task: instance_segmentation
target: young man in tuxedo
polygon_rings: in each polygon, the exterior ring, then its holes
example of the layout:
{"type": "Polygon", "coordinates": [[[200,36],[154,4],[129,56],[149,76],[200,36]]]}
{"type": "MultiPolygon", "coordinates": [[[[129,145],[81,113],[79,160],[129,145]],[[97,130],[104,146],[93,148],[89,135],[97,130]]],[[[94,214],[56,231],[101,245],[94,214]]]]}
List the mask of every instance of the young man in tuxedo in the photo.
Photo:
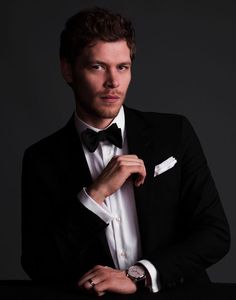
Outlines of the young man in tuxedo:
{"type": "Polygon", "coordinates": [[[125,97],[131,80],[131,68],[135,53],[134,31],[130,22],[120,15],[97,8],[80,12],[69,19],[61,35],[60,55],[62,75],[74,92],[76,108],[74,113],[67,125],[55,133],[33,145],[25,151],[22,176],[22,265],[27,274],[34,280],[73,282],[81,289],[100,295],[109,292],[131,294],[144,287],[153,292],[183,284],[198,282],[210,282],[205,269],[220,260],[229,250],[230,237],[228,224],[221,203],[199,142],[190,124],[185,117],[177,115],[141,112],[124,106],[125,97]]]}

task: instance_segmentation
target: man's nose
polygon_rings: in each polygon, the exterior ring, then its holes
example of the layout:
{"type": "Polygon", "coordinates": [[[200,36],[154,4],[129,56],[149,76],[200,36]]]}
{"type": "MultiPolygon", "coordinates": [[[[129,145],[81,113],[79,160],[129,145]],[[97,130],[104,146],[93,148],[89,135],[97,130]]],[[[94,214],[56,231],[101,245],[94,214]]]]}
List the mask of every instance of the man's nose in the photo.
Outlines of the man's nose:
{"type": "Polygon", "coordinates": [[[107,88],[115,88],[119,87],[119,81],[118,76],[115,71],[109,71],[107,74],[107,75],[104,85],[107,88]]]}

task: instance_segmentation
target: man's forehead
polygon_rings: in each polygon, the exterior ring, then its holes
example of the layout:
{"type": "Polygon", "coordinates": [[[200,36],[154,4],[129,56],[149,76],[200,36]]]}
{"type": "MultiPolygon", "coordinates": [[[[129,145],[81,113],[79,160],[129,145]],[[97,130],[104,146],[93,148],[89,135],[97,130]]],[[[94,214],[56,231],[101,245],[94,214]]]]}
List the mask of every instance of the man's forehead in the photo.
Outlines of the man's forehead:
{"type": "Polygon", "coordinates": [[[106,62],[104,61],[111,62],[119,61],[124,62],[131,63],[130,52],[130,50],[125,40],[121,40],[112,42],[101,41],[99,40],[88,46],[83,50],[82,54],[86,60],[93,61],[101,61],[106,62]]]}

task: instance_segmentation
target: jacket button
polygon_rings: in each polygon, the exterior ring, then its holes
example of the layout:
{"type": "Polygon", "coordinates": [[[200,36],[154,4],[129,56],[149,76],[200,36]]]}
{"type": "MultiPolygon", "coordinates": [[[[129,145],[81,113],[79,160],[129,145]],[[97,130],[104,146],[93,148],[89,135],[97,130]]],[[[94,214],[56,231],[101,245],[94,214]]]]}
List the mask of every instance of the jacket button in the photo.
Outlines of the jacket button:
{"type": "Polygon", "coordinates": [[[169,283],[171,282],[167,283],[167,287],[170,288],[171,288],[171,283],[169,283]]]}
{"type": "Polygon", "coordinates": [[[169,282],[168,284],[167,282],[167,287],[170,288],[174,288],[176,286],[176,282],[169,282]]]}
{"type": "Polygon", "coordinates": [[[179,280],[179,281],[182,285],[184,282],[184,278],[182,276],[179,280]]]}

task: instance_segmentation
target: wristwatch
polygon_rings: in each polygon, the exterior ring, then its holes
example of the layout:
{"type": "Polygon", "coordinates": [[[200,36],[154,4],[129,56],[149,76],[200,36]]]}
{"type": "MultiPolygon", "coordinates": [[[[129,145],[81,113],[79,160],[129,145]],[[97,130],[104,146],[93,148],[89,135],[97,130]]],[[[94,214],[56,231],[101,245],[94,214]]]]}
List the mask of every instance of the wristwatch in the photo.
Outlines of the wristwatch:
{"type": "Polygon", "coordinates": [[[141,281],[145,282],[146,276],[145,268],[139,265],[134,265],[130,267],[126,270],[126,276],[136,283],[136,284],[141,281]]]}

